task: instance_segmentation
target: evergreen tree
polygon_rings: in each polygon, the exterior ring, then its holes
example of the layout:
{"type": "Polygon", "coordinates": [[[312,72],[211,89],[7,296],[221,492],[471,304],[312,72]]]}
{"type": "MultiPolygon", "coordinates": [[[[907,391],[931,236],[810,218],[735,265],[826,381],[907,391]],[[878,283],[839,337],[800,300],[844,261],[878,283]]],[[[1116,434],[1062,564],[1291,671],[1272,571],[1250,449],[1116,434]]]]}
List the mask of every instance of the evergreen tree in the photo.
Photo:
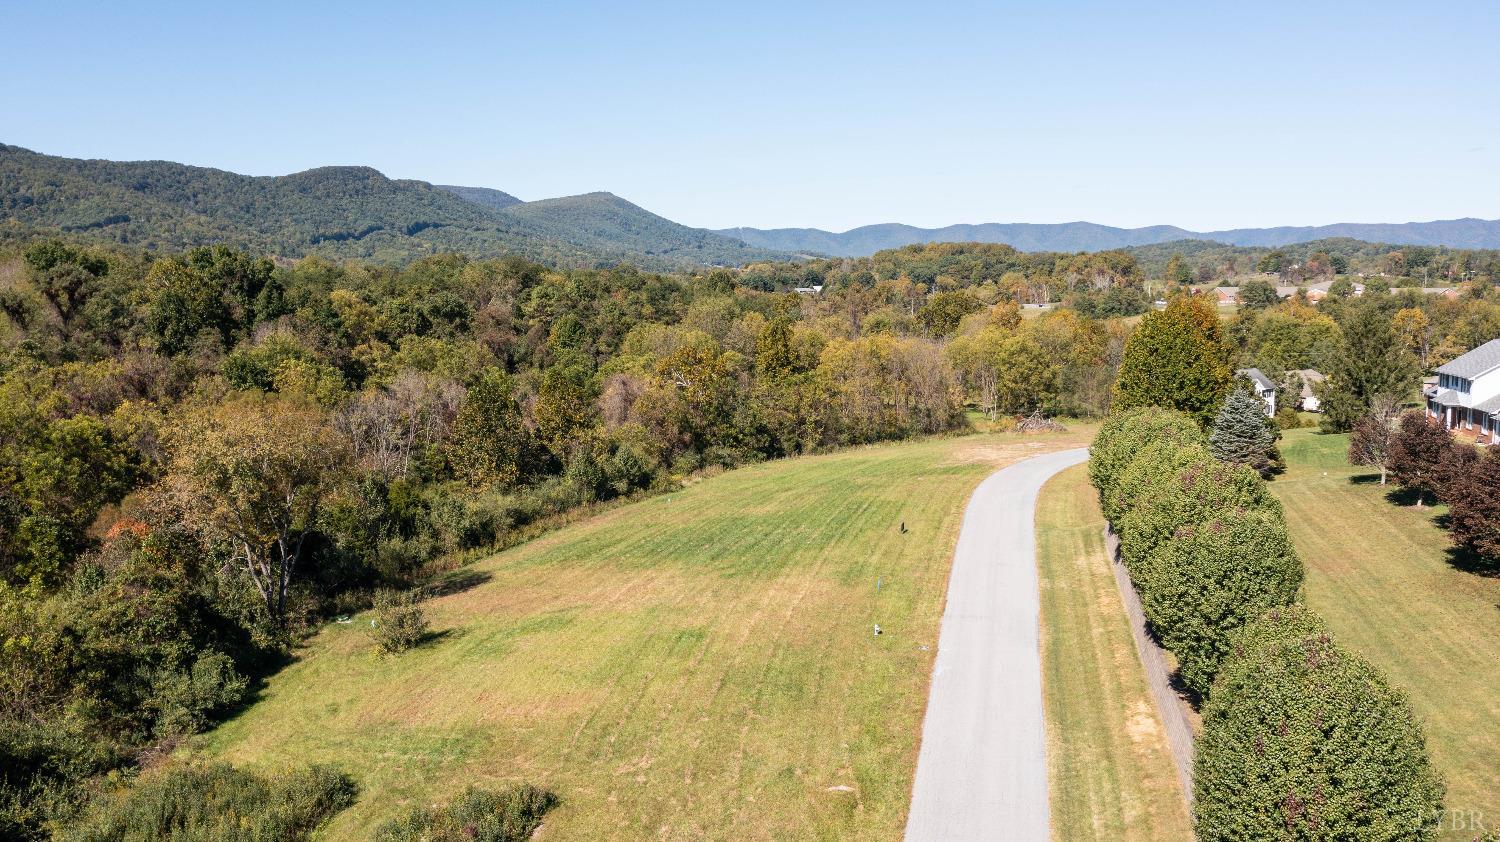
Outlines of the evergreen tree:
{"type": "Polygon", "coordinates": [[[1114,391],[1115,409],[1125,409],[1142,406],[1155,406],[1182,411],[1205,426],[1212,420],[1230,386],[1232,378],[1229,350],[1223,341],[1219,318],[1210,303],[1185,296],[1176,298],[1162,311],[1147,314],[1127,341],[1114,391]]]}
{"type": "Polygon", "coordinates": [[[1414,386],[1419,372],[1415,359],[1396,334],[1389,316],[1375,304],[1364,304],[1354,308],[1343,329],[1344,344],[1326,383],[1323,398],[1323,429],[1329,432],[1347,432],[1370,411],[1377,398],[1403,398],[1414,386]]]}
{"type": "Polygon", "coordinates": [[[1276,447],[1277,432],[1265,414],[1263,402],[1244,389],[1237,389],[1227,397],[1217,417],[1209,440],[1211,453],[1221,461],[1247,465],[1266,475],[1280,462],[1276,447]]]}

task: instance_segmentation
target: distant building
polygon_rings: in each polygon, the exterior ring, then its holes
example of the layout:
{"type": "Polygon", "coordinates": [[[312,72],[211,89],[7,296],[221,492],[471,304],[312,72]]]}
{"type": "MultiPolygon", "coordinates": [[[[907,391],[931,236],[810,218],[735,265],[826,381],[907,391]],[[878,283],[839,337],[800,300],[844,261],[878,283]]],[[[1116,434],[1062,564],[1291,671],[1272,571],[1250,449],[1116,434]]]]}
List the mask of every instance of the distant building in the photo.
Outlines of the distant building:
{"type": "Polygon", "coordinates": [[[1438,382],[1424,389],[1429,416],[1441,420],[1445,427],[1462,435],[1471,436],[1483,443],[1494,443],[1500,435],[1500,339],[1494,339],[1437,369],[1438,382]]]}
{"type": "Polygon", "coordinates": [[[1301,383],[1301,390],[1298,408],[1304,412],[1320,412],[1320,400],[1315,393],[1315,387],[1325,381],[1326,377],[1314,369],[1305,369],[1292,372],[1297,375],[1301,383]]]}
{"type": "Polygon", "coordinates": [[[1240,288],[1236,286],[1222,286],[1214,289],[1217,304],[1222,305],[1231,305],[1240,303],[1240,288]]]}
{"type": "Polygon", "coordinates": [[[801,294],[807,294],[812,295],[821,294],[822,289],[824,288],[822,284],[809,287],[795,287],[794,292],[801,294]]]}
{"type": "Polygon", "coordinates": [[[1272,417],[1276,414],[1277,398],[1277,385],[1258,368],[1238,369],[1235,375],[1249,380],[1252,385],[1253,393],[1265,403],[1267,416],[1272,417]]]}

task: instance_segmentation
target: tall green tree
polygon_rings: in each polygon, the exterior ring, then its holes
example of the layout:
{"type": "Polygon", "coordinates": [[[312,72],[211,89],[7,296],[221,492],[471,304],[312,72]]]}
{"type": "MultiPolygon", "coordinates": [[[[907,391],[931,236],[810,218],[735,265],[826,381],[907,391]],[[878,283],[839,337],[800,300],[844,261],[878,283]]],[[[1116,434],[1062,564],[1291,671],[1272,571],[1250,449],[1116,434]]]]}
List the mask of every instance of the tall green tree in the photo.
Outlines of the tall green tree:
{"type": "Polygon", "coordinates": [[[536,458],[537,445],[523,423],[519,406],[514,398],[511,381],[504,371],[496,367],[488,367],[473,380],[455,419],[446,451],[454,473],[472,487],[510,486],[529,474],[536,458]]]}
{"type": "Polygon", "coordinates": [[[1224,342],[1218,316],[1206,301],[1180,296],[1172,300],[1164,310],[1147,314],[1127,341],[1114,391],[1114,409],[1153,406],[1179,410],[1206,426],[1215,417],[1231,384],[1230,350],[1224,342]]]}
{"type": "Polygon", "coordinates": [[[1328,432],[1347,432],[1363,417],[1369,415],[1376,400],[1382,398],[1402,400],[1415,388],[1419,373],[1415,358],[1406,348],[1394,329],[1389,315],[1375,303],[1362,303],[1354,307],[1343,327],[1343,344],[1325,384],[1322,403],[1323,415],[1321,426],[1328,432]]]}

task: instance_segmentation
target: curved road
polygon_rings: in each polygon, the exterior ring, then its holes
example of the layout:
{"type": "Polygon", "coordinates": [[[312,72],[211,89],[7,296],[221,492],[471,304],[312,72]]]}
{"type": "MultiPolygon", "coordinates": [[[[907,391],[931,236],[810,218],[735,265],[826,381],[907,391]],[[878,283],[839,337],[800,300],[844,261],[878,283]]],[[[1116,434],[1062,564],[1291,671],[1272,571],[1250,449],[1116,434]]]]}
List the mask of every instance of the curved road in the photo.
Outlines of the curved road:
{"type": "Polygon", "coordinates": [[[925,719],[906,835],[908,842],[976,840],[1048,840],[1049,812],[1039,641],[1039,598],[1035,551],[1035,506],[1040,487],[1057,472],[1087,460],[1085,448],[1039,455],[1002,469],[981,483],[968,503],[955,553],[925,719]]]}

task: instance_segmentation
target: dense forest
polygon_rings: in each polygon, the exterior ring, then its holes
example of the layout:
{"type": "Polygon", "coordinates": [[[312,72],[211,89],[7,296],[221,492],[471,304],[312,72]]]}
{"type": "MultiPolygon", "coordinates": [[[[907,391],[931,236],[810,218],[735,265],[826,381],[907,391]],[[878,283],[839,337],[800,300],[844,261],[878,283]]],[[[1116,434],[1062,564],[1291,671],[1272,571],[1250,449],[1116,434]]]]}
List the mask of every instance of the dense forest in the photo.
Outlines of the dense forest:
{"type": "MultiPolygon", "coordinates": [[[[1148,309],[1141,268],[1130,253],[1025,254],[1005,246],[914,246],[866,258],[660,274],[632,268],[555,269],[514,257],[486,261],[448,253],[390,265],[312,257],[284,262],[221,246],[160,254],[38,238],[0,254],[0,837],[38,837],[95,801],[96,782],[137,767],[242,705],[309,629],[373,603],[416,637],[417,588],[474,553],[516,541],[589,507],[673,488],[695,474],[764,459],[969,428],[973,417],[1106,415],[1134,319],[1119,316],[1148,309]],[[1063,306],[1029,310],[1022,303],[1061,299],[1063,306]]],[[[1254,363],[1276,378],[1307,367],[1328,371],[1332,382],[1356,383],[1373,324],[1414,374],[1500,334],[1500,307],[1492,291],[1476,286],[1457,300],[1409,293],[1253,304],[1223,323],[1227,368],[1254,363]]],[[[344,778],[323,776],[331,798],[346,798],[344,778]]]]}
{"type": "Polygon", "coordinates": [[[1277,275],[1290,285],[1340,274],[1384,277],[1391,286],[1458,286],[1471,281],[1490,285],[1500,278],[1500,250],[1458,249],[1440,246],[1391,245],[1338,237],[1279,247],[1241,247],[1203,240],[1184,240],[1124,249],[1135,258],[1148,277],[1166,279],[1181,283],[1233,283],[1236,276],[1254,274],[1277,275]]]}
{"type": "Polygon", "coordinates": [[[141,249],[172,250],[221,243],[277,257],[367,258],[381,262],[403,262],[443,252],[461,252],[478,257],[518,255],[553,266],[583,269],[626,262],[648,269],[679,270],[789,257],[783,253],[748,246],[738,240],[671,222],[610,194],[599,193],[527,203],[496,190],[435,186],[419,181],[393,180],[368,167],[326,167],[285,176],[255,177],[161,161],[121,162],[60,158],[0,144],[0,241],[52,235],[87,244],[118,244],[141,249]]]}

